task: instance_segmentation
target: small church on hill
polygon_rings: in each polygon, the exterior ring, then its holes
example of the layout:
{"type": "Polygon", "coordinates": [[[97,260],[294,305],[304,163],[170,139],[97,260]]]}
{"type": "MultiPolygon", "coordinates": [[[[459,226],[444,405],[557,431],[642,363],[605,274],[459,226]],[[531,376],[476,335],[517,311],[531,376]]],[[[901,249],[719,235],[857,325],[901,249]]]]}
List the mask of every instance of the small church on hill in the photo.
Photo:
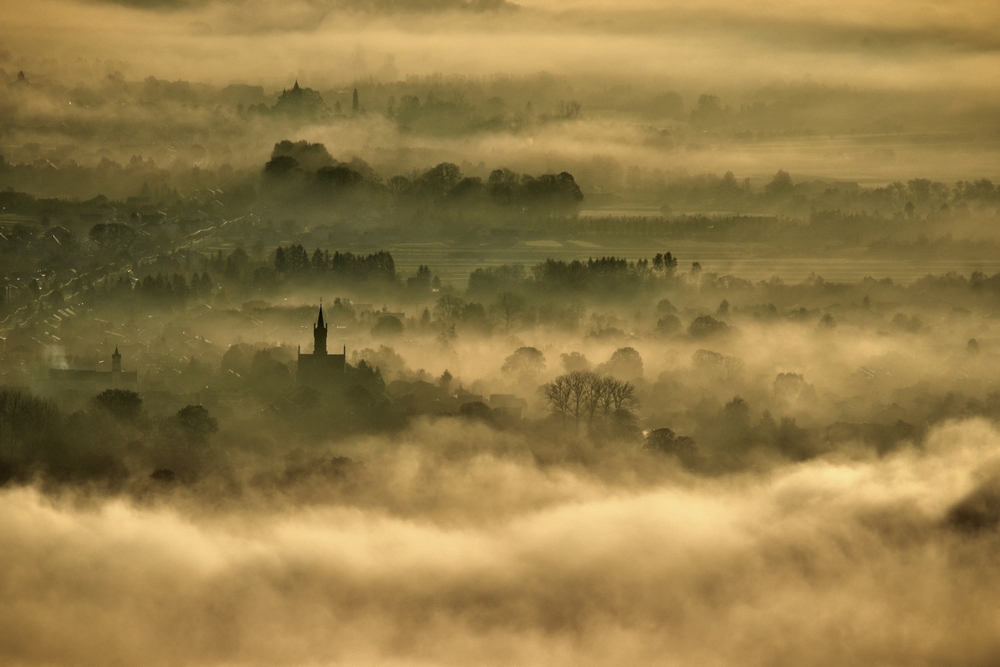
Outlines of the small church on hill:
{"type": "Polygon", "coordinates": [[[344,381],[346,370],[346,345],[342,354],[328,354],[327,347],[328,326],[324,321],[322,303],[319,309],[318,321],[314,325],[314,348],[312,354],[303,353],[298,349],[297,372],[296,380],[299,385],[320,389],[340,384],[344,381]]]}

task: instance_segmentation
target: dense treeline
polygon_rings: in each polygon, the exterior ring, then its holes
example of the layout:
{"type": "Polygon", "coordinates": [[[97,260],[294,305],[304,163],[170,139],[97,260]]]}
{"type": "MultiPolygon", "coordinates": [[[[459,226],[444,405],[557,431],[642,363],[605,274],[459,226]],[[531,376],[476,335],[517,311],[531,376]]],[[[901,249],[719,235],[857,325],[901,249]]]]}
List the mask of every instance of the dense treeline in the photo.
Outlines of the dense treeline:
{"type": "Polygon", "coordinates": [[[211,277],[206,273],[193,273],[189,283],[183,275],[175,273],[171,276],[160,274],[146,276],[135,285],[134,289],[138,296],[151,305],[155,304],[164,305],[184,305],[189,298],[204,297],[212,292],[214,286],[211,277]]]}
{"type": "Polygon", "coordinates": [[[13,480],[25,482],[38,477],[60,481],[98,481],[113,485],[120,484],[135,472],[165,470],[167,465],[189,474],[204,463],[204,458],[214,456],[206,446],[210,438],[218,429],[218,422],[204,407],[197,405],[186,406],[173,415],[158,419],[149,418],[143,411],[143,400],[136,392],[120,389],[107,389],[94,396],[85,410],[68,414],[60,409],[54,401],[19,390],[0,389],[0,484],[13,480]]]}
{"type": "Polygon", "coordinates": [[[338,207],[375,206],[397,211],[403,207],[426,206],[460,210],[490,208],[509,209],[518,213],[566,214],[574,212],[584,198],[573,176],[566,172],[533,176],[504,169],[493,170],[486,181],[477,176],[464,176],[459,165],[442,163],[414,176],[398,175],[384,180],[369,166],[357,157],[346,163],[335,160],[322,144],[312,144],[305,141],[291,142],[286,140],[275,145],[271,158],[264,167],[263,193],[286,205],[300,205],[306,202],[338,207]]]}
{"type": "MultiPolygon", "coordinates": [[[[277,245],[302,245],[308,236],[313,242],[370,244],[371,238],[409,240],[445,237],[465,243],[499,248],[544,235],[562,237],[668,238],[757,244],[768,253],[802,254],[868,246],[873,256],[968,256],[980,260],[996,254],[996,240],[958,236],[996,219],[1000,190],[988,179],[956,182],[952,187],[923,178],[869,188],[848,183],[796,182],[782,170],[760,189],[732,175],[661,178],[637,172],[628,189],[630,199],[662,207],[657,216],[577,216],[584,194],[569,173],[532,176],[503,169],[478,168],[482,176],[467,175],[452,162],[386,179],[362,160],[336,161],[321,143],[283,141],[276,144],[262,175],[219,174],[226,179],[182,194],[154,177],[157,171],[139,156],[124,170],[152,179],[153,187],[144,181],[135,196],[116,200],[101,196],[82,201],[44,199],[14,191],[0,191],[0,257],[3,276],[53,270],[68,280],[93,268],[123,269],[179,247],[252,245],[255,259],[277,245]],[[671,213],[673,209],[718,209],[716,213],[671,213]]],[[[253,290],[276,284],[275,276],[262,272],[252,276],[253,290]]],[[[212,273],[234,278],[248,265],[213,268],[212,273]]]]}
{"type": "Polygon", "coordinates": [[[676,277],[678,262],[671,252],[656,254],[651,260],[641,259],[633,261],[611,256],[570,261],[549,259],[532,267],[529,274],[522,265],[505,265],[476,269],[469,276],[468,287],[470,294],[488,294],[530,285],[538,291],[574,294],[604,294],[632,297],[644,286],[657,285],[664,287],[671,285],[676,277]]]}
{"type": "MultiPolygon", "coordinates": [[[[768,409],[760,409],[738,395],[720,405],[715,403],[709,410],[702,406],[693,420],[687,420],[691,430],[687,435],[678,435],[672,428],[661,427],[647,432],[643,441],[649,450],[676,457],[685,467],[699,472],[715,474],[744,469],[769,456],[778,456],[787,461],[803,461],[825,455],[848,443],[862,443],[880,455],[893,451],[905,443],[920,442],[931,427],[951,420],[981,418],[1000,422],[1000,393],[993,392],[980,399],[955,392],[935,393],[927,388],[909,411],[898,408],[892,415],[872,415],[872,421],[836,421],[803,426],[795,417],[787,415],[777,417],[768,409]]],[[[803,384],[802,376],[788,375],[789,381],[803,384]]],[[[776,392],[784,377],[780,374],[775,382],[776,392]]]]}
{"type": "Polygon", "coordinates": [[[385,251],[380,251],[367,255],[356,255],[350,252],[343,253],[336,251],[332,254],[327,250],[316,249],[310,256],[301,244],[286,247],[279,246],[274,252],[274,268],[279,274],[293,276],[313,275],[330,277],[335,280],[368,281],[378,280],[391,282],[396,280],[395,264],[391,254],[385,251]]]}
{"type": "MultiPolygon", "coordinates": [[[[32,395],[28,390],[0,388],[0,486],[12,480],[24,482],[37,478],[76,482],[96,481],[114,486],[135,478],[163,481],[191,481],[225,467],[228,453],[213,441],[220,428],[219,419],[201,404],[192,404],[167,412],[147,412],[143,395],[132,390],[112,388],[91,395],[81,410],[63,410],[55,400],[32,395]]],[[[295,384],[288,364],[271,355],[281,350],[255,349],[246,345],[233,345],[225,355],[216,373],[192,359],[186,371],[204,383],[198,395],[215,402],[220,392],[239,392],[258,407],[260,423],[253,427],[257,432],[274,430],[275,435],[293,433],[304,439],[340,437],[359,432],[381,431],[399,426],[405,415],[387,402],[381,372],[364,361],[346,367],[342,380],[324,392],[295,384]]]]}
{"type": "MultiPolygon", "coordinates": [[[[988,178],[961,180],[949,184],[919,177],[870,188],[848,181],[796,180],[786,170],[779,170],[770,180],[755,185],[749,178],[737,178],[734,173],[686,175],[614,165],[592,165],[597,173],[586,180],[618,180],[602,186],[616,198],[663,206],[665,211],[706,210],[808,216],[812,210],[889,215],[915,213],[924,215],[943,209],[971,210],[1000,206],[1000,189],[988,178]]],[[[407,203],[432,201],[452,205],[518,205],[570,209],[582,200],[581,190],[566,172],[533,177],[502,168],[480,175],[463,175],[460,166],[446,162],[415,174],[381,175],[357,156],[345,162],[334,159],[322,144],[285,141],[276,144],[264,169],[264,190],[275,196],[294,185],[284,200],[306,195],[320,202],[377,201],[407,203]]],[[[54,217],[78,210],[89,211],[109,202],[107,197],[91,197],[75,202],[39,197],[84,191],[106,193],[119,213],[128,208],[125,200],[146,197],[151,204],[193,212],[216,200],[234,211],[254,203],[255,175],[222,167],[215,171],[195,168],[183,174],[174,174],[137,155],[124,166],[105,158],[95,168],[71,163],[53,167],[59,159],[13,164],[0,157],[0,207],[11,214],[54,217]]]]}
{"type": "Polygon", "coordinates": [[[761,186],[754,187],[748,179],[738,180],[731,170],[720,177],[714,174],[667,178],[662,174],[634,175],[632,190],[655,192],[664,199],[680,207],[687,205],[711,206],[720,209],[757,209],[762,205],[779,203],[806,204],[816,209],[893,213],[906,210],[908,203],[911,210],[930,210],[944,205],[957,206],[973,204],[994,205],[1000,203],[1000,190],[987,178],[971,181],[959,180],[952,185],[921,178],[892,182],[884,186],[866,187],[854,182],[829,182],[821,180],[794,180],[789,172],[780,170],[761,186]]]}
{"type": "MultiPolygon", "coordinates": [[[[866,279],[859,284],[829,283],[815,275],[803,283],[786,284],[779,279],[758,281],[703,271],[698,261],[682,268],[673,253],[665,252],[648,259],[629,260],[612,256],[567,261],[550,258],[529,268],[517,263],[476,269],[469,274],[465,299],[452,291],[448,291],[449,313],[468,307],[468,312],[445,319],[499,319],[508,330],[512,321],[545,304],[543,311],[554,313],[571,306],[563,297],[608,299],[623,302],[665,290],[690,290],[721,295],[752,295],[763,302],[812,298],[809,294],[833,299],[854,298],[857,303],[865,293],[885,301],[911,300],[906,294],[945,290],[957,301],[974,301],[978,295],[1000,294],[1000,275],[976,271],[967,276],[952,273],[936,276],[930,274],[908,287],[889,280],[866,279]],[[482,315],[471,304],[479,302],[482,315]]],[[[335,284],[367,285],[407,301],[425,298],[442,285],[428,266],[421,266],[413,276],[398,275],[392,254],[385,251],[363,254],[314,248],[311,252],[300,244],[278,247],[269,260],[253,260],[239,247],[227,254],[221,250],[207,257],[189,254],[176,259],[164,258],[139,272],[119,271],[95,284],[80,276],[63,289],[53,289],[37,279],[14,283],[0,297],[0,313],[21,305],[62,307],[64,297],[122,303],[142,303],[149,307],[181,307],[195,299],[210,301],[217,293],[256,298],[279,293],[286,286],[308,280],[330,281],[335,284]]],[[[772,311],[762,306],[754,311],[761,317],[772,317],[772,311]]],[[[63,247],[52,241],[48,248],[63,247]]]]}

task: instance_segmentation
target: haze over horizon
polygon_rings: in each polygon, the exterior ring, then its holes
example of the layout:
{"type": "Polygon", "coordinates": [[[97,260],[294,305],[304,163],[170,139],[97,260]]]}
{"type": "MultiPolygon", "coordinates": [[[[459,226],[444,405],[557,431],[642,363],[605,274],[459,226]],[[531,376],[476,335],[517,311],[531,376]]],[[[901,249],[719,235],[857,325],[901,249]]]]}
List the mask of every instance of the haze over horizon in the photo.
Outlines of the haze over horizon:
{"type": "Polygon", "coordinates": [[[4,48],[16,53],[15,66],[24,61],[43,71],[52,60],[120,60],[125,75],[224,83],[239,81],[271,86],[288,85],[292,77],[308,78],[314,87],[373,76],[385,82],[412,75],[523,75],[543,71],[561,75],[595,75],[622,79],[653,79],[682,86],[714,86],[738,90],[780,83],[811,83],[867,89],[965,91],[995,102],[1000,69],[1000,8],[984,0],[879,3],[783,2],[740,6],[719,2],[554,2],[374,1],[308,2],[146,0],[116,2],[51,0],[12,0],[0,21],[4,48]]]}
{"type": "Polygon", "coordinates": [[[994,1],[662,0],[5,0],[0,30],[0,664],[11,667],[538,666],[995,665],[1000,659],[1000,168],[1000,4],[994,1]]]}

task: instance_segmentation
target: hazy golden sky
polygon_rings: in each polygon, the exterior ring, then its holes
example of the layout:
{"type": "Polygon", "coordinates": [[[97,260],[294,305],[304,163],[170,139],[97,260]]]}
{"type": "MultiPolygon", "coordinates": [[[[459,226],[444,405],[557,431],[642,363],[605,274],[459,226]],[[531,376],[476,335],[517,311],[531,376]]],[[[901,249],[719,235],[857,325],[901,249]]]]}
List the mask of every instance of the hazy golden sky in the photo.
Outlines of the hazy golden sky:
{"type": "Polygon", "coordinates": [[[986,91],[1000,83],[1000,4],[986,0],[869,2],[816,0],[737,3],[720,0],[685,0],[609,2],[594,0],[536,0],[478,12],[460,0],[352,0],[234,1],[138,0],[115,3],[56,0],[8,0],[0,18],[0,46],[13,54],[4,68],[24,66],[36,68],[79,58],[124,61],[126,76],[279,84],[294,75],[329,81],[372,75],[386,79],[409,74],[580,73],[649,77],[681,83],[712,81],[725,86],[753,86],[779,81],[811,81],[867,87],[914,88],[964,87],[986,91]]]}

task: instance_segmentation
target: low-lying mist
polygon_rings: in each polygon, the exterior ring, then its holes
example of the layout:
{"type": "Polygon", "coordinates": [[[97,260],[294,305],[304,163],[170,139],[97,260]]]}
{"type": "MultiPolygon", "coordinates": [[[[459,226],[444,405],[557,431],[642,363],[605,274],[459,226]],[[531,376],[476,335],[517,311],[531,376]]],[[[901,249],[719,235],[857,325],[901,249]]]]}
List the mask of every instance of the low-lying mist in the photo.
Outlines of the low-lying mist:
{"type": "Polygon", "coordinates": [[[922,445],[909,445],[884,458],[833,456],[769,471],[710,479],[692,477],[669,466],[632,477],[571,467],[546,468],[516,454],[520,439],[455,424],[439,430],[420,424],[396,438],[362,438],[343,445],[364,463],[332,483],[380,489],[381,504],[312,498],[311,480],[249,492],[238,501],[214,505],[168,486],[136,497],[82,491],[44,494],[36,487],[6,488],[0,501],[0,551],[3,557],[0,656],[9,665],[215,664],[621,664],[841,664],[991,663],[1000,648],[994,618],[997,505],[995,479],[1000,432],[984,421],[951,422],[933,430],[922,445]],[[468,444],[474,451],[449,456],[447,442],[468,444]]]}
{"type": "Polygon", "coordinates": [[[466,666],[993,665],[1000,662],[1000,319],[999,5],[993,0],[890,2],[780,0],[740,6],[726,0],[289,0],[8,0],[0,14],[0,667],[466,666]]]}

